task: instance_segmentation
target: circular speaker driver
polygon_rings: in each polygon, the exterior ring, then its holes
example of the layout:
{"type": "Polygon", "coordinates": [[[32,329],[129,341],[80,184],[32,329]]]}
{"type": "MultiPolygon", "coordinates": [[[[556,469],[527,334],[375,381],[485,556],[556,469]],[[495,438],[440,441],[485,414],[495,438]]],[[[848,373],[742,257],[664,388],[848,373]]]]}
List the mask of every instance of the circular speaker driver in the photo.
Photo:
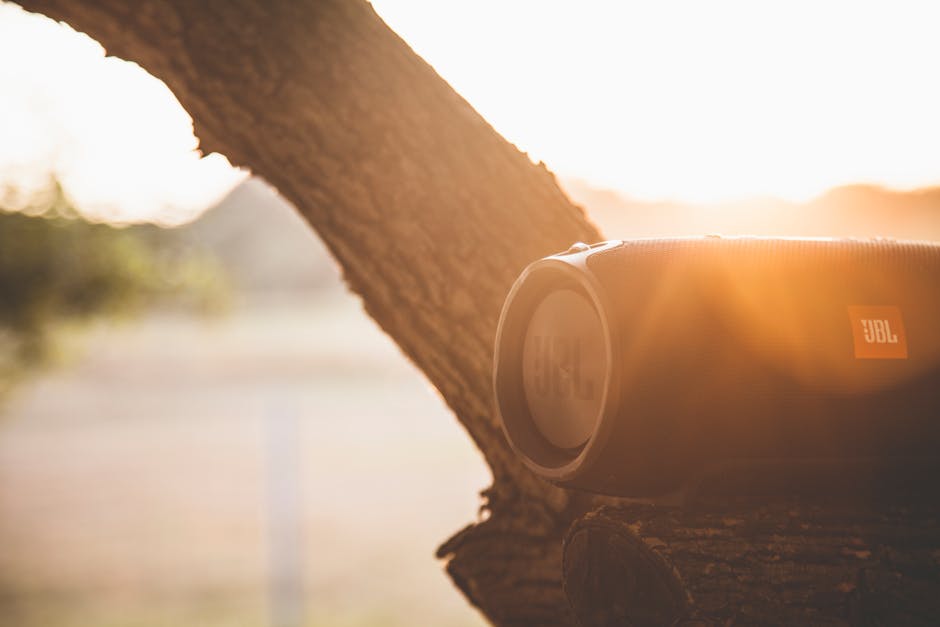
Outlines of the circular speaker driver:
{"type": "Polygon", "coordinates": [[[609,366],[602,324],[593,304],[582,294],[569,288],[549,293],[535,309],[528,325],[523,348],[522,375],[525,393],[532,419],[541,435],[553,445],[565,449],[571,449],[583,445],[593,433],[602,407],[602,386],[609,366]]]}

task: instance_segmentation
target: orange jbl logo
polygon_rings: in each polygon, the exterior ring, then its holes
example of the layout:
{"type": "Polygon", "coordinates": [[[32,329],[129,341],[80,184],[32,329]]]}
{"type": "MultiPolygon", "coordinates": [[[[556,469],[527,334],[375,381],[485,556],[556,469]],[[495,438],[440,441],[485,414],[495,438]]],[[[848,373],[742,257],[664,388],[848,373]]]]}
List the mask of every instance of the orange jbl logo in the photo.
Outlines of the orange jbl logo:
{"type": "Polygon", "coordinates": [[[906,359],[908,355],[906,336],[900,309],[895,306],[849,306],[848,311],[854,339],[855,357],[859,359],[906,359]]]}

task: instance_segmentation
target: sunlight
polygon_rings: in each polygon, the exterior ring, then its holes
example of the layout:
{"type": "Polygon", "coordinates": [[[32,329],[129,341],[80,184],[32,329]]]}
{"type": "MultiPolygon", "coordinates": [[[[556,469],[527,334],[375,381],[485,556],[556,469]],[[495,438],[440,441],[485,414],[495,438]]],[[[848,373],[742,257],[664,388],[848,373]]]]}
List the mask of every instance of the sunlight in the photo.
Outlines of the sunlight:
{"type": "Polygon", "coordinates": [[[835,185],[869,182],[903,189],[940,183],[940,84],[934,79],[940,44],[934,33],[940,10],[936,3],[791,2],[771,5],[745,2],[573,3],[549,2],[432,2],[428,0],[372,0],[377,12],[491,122],[504,136],[563,176],[575,177],[643,199],[669,199],[710,204],[762,194],[802,201],[835,185]]]}
{"type": "MultiPolygon", "coordinates": [[[[927,1],[881,4],[791,2],[772,6],[738,1],[637,3],[473,2],[414,0],[372,0],[377,12],[505,137],[558,174],[640,199],[716,204],[764,195],[802,202],[834,186],[865,182],[903,190],[940,183],[940,82],[933,80],[940,41],[933,33],[940,7],[927,1]]],[[[0,2],[0,86],[0,206],[13,210],[47,205],[58,190],[51,183],[57,179],[70,202],[94,220],[178,222],[191,219],[244,178],[219,155],[199,156],[190,118],[165,86],[135,65],[105,57],[100,45],[68,28],[0,2]]]]}
{"type": "Polygon", "coordinates": [[[54,199],[56,180],[71,204],[90,219],[114,222],[147,221],[170,224],[186,222],[219,199],[245,177],[217,153],[200,158],[191,120],[167,87],[136,65],[105,55],[101,46],[89,38],[44,17],[27,13],[12,4],[0,4],[0,79],[4,95],[0,104],[0,207],[10,210],[43,209],[54,199]]]}

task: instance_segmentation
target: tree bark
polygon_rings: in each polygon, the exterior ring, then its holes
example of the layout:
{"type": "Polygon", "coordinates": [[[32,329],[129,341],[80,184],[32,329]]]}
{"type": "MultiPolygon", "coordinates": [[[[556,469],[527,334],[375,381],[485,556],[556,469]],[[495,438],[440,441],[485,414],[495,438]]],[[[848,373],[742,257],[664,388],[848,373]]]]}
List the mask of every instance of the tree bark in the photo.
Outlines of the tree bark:
{"type": "MultiPolygon", "coordinates": [[[[550,173],[504,140],[360,0],[143,0],[21,0],[23,7],[61,20],[101,42],[110,54],[134,61],[167,83],[191,116],[203,151],[217,151],[268,180],[300,211],[337,258],[349,287],[360,296],[367,311],[435,385],[483,454],[493,473],[482,519],[448,540],[438,551],[457,587],[496,625],[571,625],[575,620],[562,586],[562,541],[571,523],[599,505],[618,501],[565,491],[535,478],[511,453],[493,413],[491,394],[492,346],[500,307],[512,281],[528,262],[581,241],[601,240],[599,232],[563,194],[550,173]]],[[[585,597],[602,613],[604,596],[581,585],[593,568],[610,585],[657,576],[645,595],[629,593],[633,608],[626,614],[598,614],[602,620],[695,616],[692,598],[714,616],[753,616],[737,608],[765,602],[774,592],[753,582],[772,560],[751,556],[785,554],[795,569],[805,554],[800,525],[785,527],[780,549],[767,549],[768,534],[737,535],[742,526],[711,517],[633,506],[582,517],[569,536],[567,561],[573,605],[583,618],[585,597]],[[597,554],[615,536],[623,551],[597,554]],[[666,547],[649,553],[651,529],[666,547]],[[714,592],[707,586],[712,571],[722,574],[714,592]],[[608,556],[621,570],[610,570],[608,556]]],[[[844,580],[842,562],[788,583],[844,580]]],[[[819,543],[819,552],[839,557],[852,540],[819,543]]],[[[825,595],[794,600],[815,606],[834,602],[825,595]]],[[[729,518],[760,522],[740,511],[729,518]]]]}
{"type": "Polygon", "coordinates": [[[461,532],[439,549],[452,579],[494,624],[571,624],[561,586],[561,537],[583,500],[537,479],[516,460],[503,437],[491,406],[491,359],[497,316],[511,282],[529,261],[567,247],[574,241],[597,241],[601,235],[558,188],[552,175],[503,139],[360,0],[237,0],[192,2],[188,0],[29,0],[21,5],[65,22],[102,43],[109,54],[133,61],[167,83],[192,118],[202,150],[219,152],[269,181],[301,212],[338,260],[350,288],[361,296],[366,310],[431,380],[480,449],[493,473],[493,485],[485,494],[488,519],[461,532]]]}
{"type": "Polygon", "coordinates": [[[641,505],[602,508],[576,521],[566,538],[564,559],[565,587],[580,624],[586,627],[614,625],[920,625],[936,625],[940,612],[940,531],[937,506],[920,504],[807,503],[805,499],[790,498],[761,503],[724,501],[707,507],[682,508],[641,505]]]}

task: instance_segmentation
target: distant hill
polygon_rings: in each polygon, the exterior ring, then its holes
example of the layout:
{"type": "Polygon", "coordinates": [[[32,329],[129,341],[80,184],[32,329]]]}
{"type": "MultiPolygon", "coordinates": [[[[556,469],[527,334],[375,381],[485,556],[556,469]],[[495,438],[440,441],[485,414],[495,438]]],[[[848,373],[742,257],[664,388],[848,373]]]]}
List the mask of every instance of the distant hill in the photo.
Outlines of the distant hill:
{"type": "Polygon", "coordinates": [[[836,188],[806,203],[793,203],[771,198],[758,198],[746,201],[705,206],[668,202],[646,202],[632,199],[610,190],[595,188],[577,179],[561,179],[560,184],[572,200],[586,209],[588,214],[609,238],[645,237],[715,233],[737,235],[863,237],[889,237],[901,239],[940,240],[940,188],[928,188],[907,192],[894,191],[867,185],[855,185],[836,188]]]}
{"type": "MultiPolygon", "coordinates": [[[[668,202],[643,202],[572,179],[559,181],[574,202],[584,207],[608,238],[647,237],[715,233],[787,236],[889,237],[940,241],[940,187],[903,193],[865,185],[839,187],[803,205],[769,198],[711,206],[699,206],[668,202]]],[[[166,235],[168,243],[215,256],[239,291],[248,293],[309,291],[341,287],[339,270],[320,240],[288,202],[260,179],[248,179],[194,223],[166,235]]]]}
{"type": "Polygon", "coordinates": [[[179,234],[171,239],[179,245],[191,247],[216,257],[236,288],[243,292],[303,291],[337,287],[341,285],[339,270],[321,241],[292,206],[261,179],[251,178],[237,187],[216,206],[208,210],[195,222],[179,229],[179,234]]]}

